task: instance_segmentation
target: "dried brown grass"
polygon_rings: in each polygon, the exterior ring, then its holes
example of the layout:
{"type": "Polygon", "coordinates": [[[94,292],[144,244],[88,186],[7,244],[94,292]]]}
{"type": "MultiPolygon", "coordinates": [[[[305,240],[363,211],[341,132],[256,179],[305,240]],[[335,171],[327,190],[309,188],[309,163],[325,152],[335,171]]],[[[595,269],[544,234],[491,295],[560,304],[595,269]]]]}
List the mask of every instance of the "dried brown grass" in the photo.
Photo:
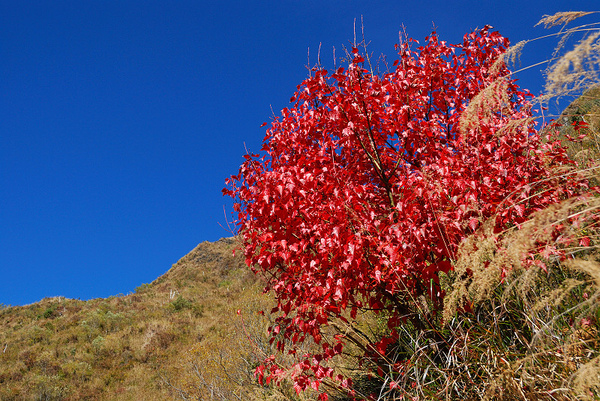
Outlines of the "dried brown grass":
{"type": "Polygon", "coordinates": [[[547,70],[546,76],[545,95],[547,97],[565,96],[580,93],[584,90],[600,83],[600,32],[593,32],[581,40],[577,44],[573,49],[567,52],[550,66],[547,70]]]}
{"type": "MultiPolygon", "coordinates": [[[[600,197],[594,192],[550,206],[534,214],[529,220],[502,233],[493,233],[493,219],[485,223],[479,231],[464,241],[459,250],[444,307],[444,321],[455,322],[468,310],[491,325],[488,332],[503,337],[499,326],[509,324],[510,335],[519,338],[520,345],[507,348],[497,346],[488,351],[488,358],[504,362],[490,364],[483,370],[487,376],[481,386],[486,390],[480,393],[484,399],[594,399],[600,395],[600,372],[598,361],[600,302],[600,197]],[[486,318],[480,315],[485,310],[486,318]]],[[[582,173],[582,179],[598,178],[599,171],[597,167],[582,173]]],[[[477,332],[476,324],[470,331],[477,332]]]]}
{"type": "Polygon", "coordinates": [[[507,91],[509,83],[507,77],[499,77],[475,96],[470,102],[467,108],[461,116],[460,123],[460,133],[464,136],[477,131],[479,127],[483,124],[491,123],[491,118],[499,113],[508,114],[510,105],[509,96],[507,91]]]}
{"type": "Polygon", "coordinates": [[[574,12],[573,11],[569,12],[558,12],[552,15],[544,15],[543,18],[534,26],[543,25],[545,29],[561,25],[565,25],[577,19],[587,15],[594,14],[594,12],[584,12],[578,11],[574,12]]]}

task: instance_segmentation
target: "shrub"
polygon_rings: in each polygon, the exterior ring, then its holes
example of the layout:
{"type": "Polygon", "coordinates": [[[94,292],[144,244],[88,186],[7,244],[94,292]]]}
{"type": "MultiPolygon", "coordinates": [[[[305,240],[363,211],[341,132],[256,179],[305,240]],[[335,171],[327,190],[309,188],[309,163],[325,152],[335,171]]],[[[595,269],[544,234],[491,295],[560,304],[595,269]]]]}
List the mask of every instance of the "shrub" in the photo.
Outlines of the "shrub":
{"type": "Polygon", "coordinates": [[[144,292],[151,287],[151,284],[147,283],[143,283],[135,289],[135,293],[139,294],[144,292]]]}
{"type": "Polygon", "coordinates": [[[185,309],[189,309],[193,307],[193,302],[179,295],[175,300],[169,303],[169,309],[173,311],[178,312],[185,309]]]}
{"type": "MultiPolygon", "coordinates": [[[[355,45],[349,55],[350,64],[331,73],[320,66],[299,86],[287,108],[271,124],[263,141],[262,154],[247,154],[238,174],[229,179],[224,193],[233,197],[247,264],[267,280],[267,289],[274,292],[277,304],[273,311],[281,313],[269,331],[280,352],[298,353],[298,345],[310,338],[322,348],[290,366],[281,366],[271,354],[255,372],[266,383],[291,375],[297,391],[328,385],[346,388],[352,396],[375,397],[353,384],[347,370],[336,368],[333,360],[344,353],[350,343],[363,352],[359,364],[372,367],[367,376],[384,378],[376,387],[393,390],[389,396],[404,396],[401,384],[408,371],[418,374],[411,366],[411,356],[426,350],[424,360],[436,363],[451,350],[451,333],[443,329],[442,311],[445,295],[441,280],[457,262],[461,244],[484,229],[496,235],[529,223],[537,213],[568,199],[583,199],[588,181],[573,172],[573,164],[557,138],[542,139],[535,127],[529,94],[517,87],[503,59],[509,41],[487,27],[466,35],[462,44],[449,46],[433,33],[416,51],[410,38],[398,46],[399,57],[392,71],[377,75],[355,45]],[[373,333],[360,332],[355,322],[361,312],[375,313],[386,324],[373,333]],[[328,327],[338,327],[338,333],[331,333],[328,327]]],[[[550,245],[560,231],[558,226],[549,228],[543,237],[534,237],[532,247],[517,250],[520,265],[548,267],[537,255],[545,244],[546,256],[565,259],[566,251],[550,245]]],[[[497,276],[505,278],[514,266],[501,263],[497,276]]],[[[421,365],[420,377],[423,382],[429,368],[421,365]]],[[[468,280],[472,273],[468,268],[463,274],[468,280]]],[[[327,390],[319,398],[327,399],[327,390]]]]}

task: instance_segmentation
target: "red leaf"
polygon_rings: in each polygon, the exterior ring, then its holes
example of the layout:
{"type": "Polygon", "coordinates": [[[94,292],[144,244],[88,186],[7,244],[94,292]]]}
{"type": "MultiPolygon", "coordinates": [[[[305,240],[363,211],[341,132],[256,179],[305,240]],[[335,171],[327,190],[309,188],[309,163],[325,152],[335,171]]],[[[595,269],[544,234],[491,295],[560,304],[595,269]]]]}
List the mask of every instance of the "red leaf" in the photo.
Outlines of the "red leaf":
{"type": "Polygon", "coordinates": [[[471,229],[471,230],[475,231],[479,224],[479,220],[476,218],[471,218],[469,221],[469,226],[471,229]]]}
{"type": "Polygon", "coordinates": [[[525,205],[523,204],[517,204],[519,205],[515,205],[515,210],[516,210],[519,217],[523,217],[525,213],[525,205]]]}
{"type": "Polygon", "coordinates": [[[585,247],[589,247],[590,245],[590,238],[587,236],[579,239],[579,245],[585,247]]]}

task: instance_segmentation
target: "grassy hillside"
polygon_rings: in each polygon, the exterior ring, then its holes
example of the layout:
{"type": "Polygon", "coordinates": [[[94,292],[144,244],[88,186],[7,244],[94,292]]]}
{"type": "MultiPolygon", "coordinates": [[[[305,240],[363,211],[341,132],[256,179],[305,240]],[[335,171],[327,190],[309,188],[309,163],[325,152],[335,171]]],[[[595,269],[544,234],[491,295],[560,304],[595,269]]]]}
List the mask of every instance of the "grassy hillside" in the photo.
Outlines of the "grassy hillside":
{"type": "Polygon", "coordinates": [[[151,284],[142,284],[133,294],[83,301],[61,297],[47,298],[30,306],[4,307],[0,314],[0,400],[143,400],[180,398],[184,394],[200,393],[204,391],[193,380],[192,362],[203,345],[219,343],[236,331],[241,319],[236,313],[237,309],[247,311],[249,306],[259,308],[261,287],[240,258],[233,256],[234,239],[223,239],[214,243],[202,243],[151,284]]]}

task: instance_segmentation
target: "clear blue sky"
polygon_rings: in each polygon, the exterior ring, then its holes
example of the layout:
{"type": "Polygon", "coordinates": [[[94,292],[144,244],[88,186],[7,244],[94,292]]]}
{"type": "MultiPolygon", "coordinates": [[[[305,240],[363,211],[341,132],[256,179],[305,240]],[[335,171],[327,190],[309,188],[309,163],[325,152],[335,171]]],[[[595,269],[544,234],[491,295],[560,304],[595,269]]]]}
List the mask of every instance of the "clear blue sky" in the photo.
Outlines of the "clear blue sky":
{"type": "MultiPolygon", "coordinates": [[[[56,1],[0,0],[0,303],[14,305],[31,303],[48,296],[88,299],[131,292],[140,284],[153,281],[200,242],[228,236],[223,208],[231,205],[220,193],[226,177],[237,172],[246,145],[249,150],[258,151],[265,129],[259,126],[286,105],[297,84],[305,77],[308,47],[314,62],[320,42],[323,64],[331,65],[333,45],[341,55],[341,47],[353,37],[353,19],[364,16],[365,31],[373,52],[386,54],[392,59],[402,23],[409,35],[421,41],[435,25],[442,39],[456,44],[467,31],[489,23],[514,42],[546,33],[542,28],[532,28],[543,14],[573,10],[592,10],[600,8],[597,0],[583,1],[355,1],[351,0],[253,1],[56,1]]],[[[525,49],[524,64],[548,57],[553,42],[525,49]]],[[[537,93],[542,89],[539,70],[520,76],[522,85],[537,93]]]]}

